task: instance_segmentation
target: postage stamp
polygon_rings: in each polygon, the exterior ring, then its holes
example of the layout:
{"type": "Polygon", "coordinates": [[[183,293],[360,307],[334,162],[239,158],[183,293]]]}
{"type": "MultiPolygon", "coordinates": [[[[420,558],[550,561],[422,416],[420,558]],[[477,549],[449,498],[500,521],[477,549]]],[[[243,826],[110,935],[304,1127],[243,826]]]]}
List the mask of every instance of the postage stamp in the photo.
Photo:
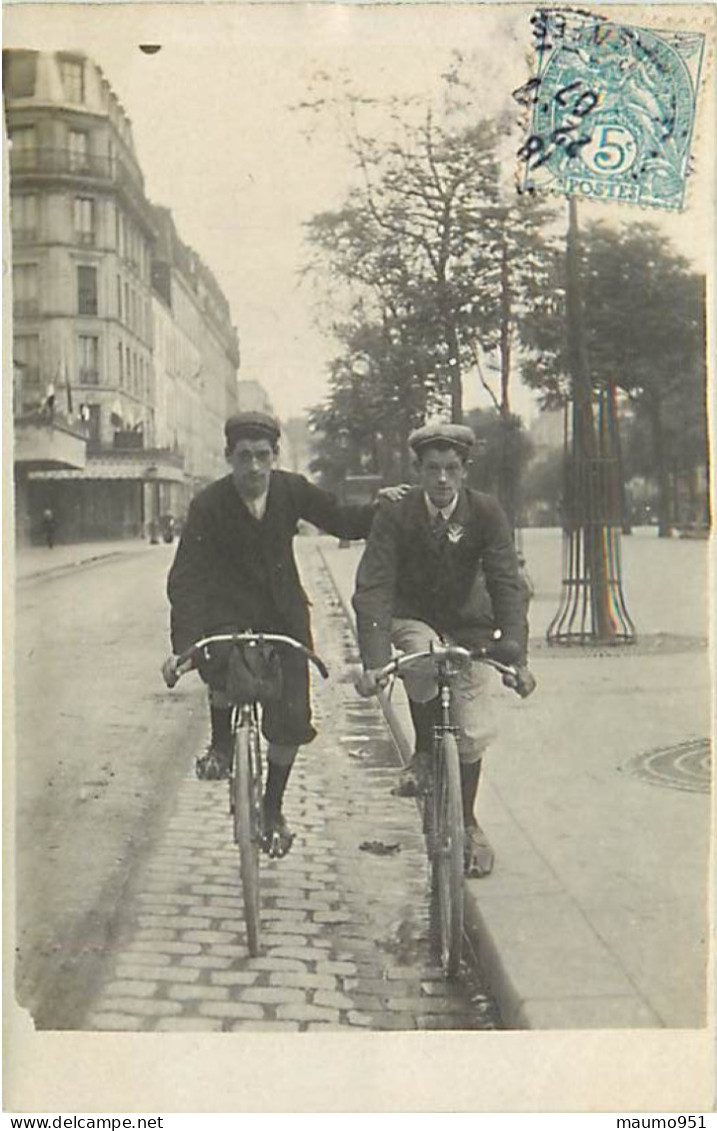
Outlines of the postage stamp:
{"type": "Polygon", "coordinates": [[[529,112],[529,134],[518,152],[521,191],[545,190],[606,200],[612,199],[671,210],[682,209],[689,167],[697,91],[705,37],[697,32],[648,29],[615,23],[594,13],[555,8],[539,8],[531,18],[536,56],[536,68],[533,77],[513,95],[529,112]]]}

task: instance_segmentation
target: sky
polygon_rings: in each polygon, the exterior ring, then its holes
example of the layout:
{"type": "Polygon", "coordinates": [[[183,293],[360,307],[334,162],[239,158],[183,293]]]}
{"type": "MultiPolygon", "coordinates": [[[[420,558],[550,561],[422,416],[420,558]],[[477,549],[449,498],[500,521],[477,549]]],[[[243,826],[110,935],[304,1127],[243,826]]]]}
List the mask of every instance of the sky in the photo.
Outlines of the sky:
{"type": "MultiPolygon", "coordinates": [[[[316,324],[316,294],[300,273],[309,258],[304,225],[314,214],[340,206],[351,179],[350,165],[338,132],[327,124],[309,140],[305,134],[310,119],[291,108],[307,98],[315,73],[345,71],[356,89],[375,98],[434,92],[455,47],[470,53],[481,93],[477,116],[491,115],[512,104],[510,92],[527,80],[531,6],[410,4],[356,8],[332,4],[81,4],[5,4],[4,45],[48,50],[80,49],[98,62],[132,121],[135,145],[150,199],[172,209],[181,237],[201,254],[226,293],[239,334],[242,358],[240,377],[262,382],[282,418],[298,414],[325,398],[332,345],[316,324]],[[161,50],[150,56],[138,50],[141,43],[161,44],[161,50]]],[[[701,270],[714,258],[707,210],[696,206],[714,162],[708,151],[697,163],[690,206],[683,216],[646,215],[615,204],[582,208],[584,217],[656,220],[701,270]]],[[[513,408],[530,417],[535,411],[533,395],[517,389],[513,408]]],[[[469,407],[491,403],[470,377],[464,394],[469,407]]]]}

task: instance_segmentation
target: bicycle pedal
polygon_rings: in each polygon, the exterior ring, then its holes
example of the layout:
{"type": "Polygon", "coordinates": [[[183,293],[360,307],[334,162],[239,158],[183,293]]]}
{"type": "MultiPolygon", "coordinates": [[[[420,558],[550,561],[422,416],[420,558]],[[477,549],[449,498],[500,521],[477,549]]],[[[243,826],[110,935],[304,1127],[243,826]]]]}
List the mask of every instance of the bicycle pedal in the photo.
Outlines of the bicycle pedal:
{"type": "Polygon", "coordinates": [[[287,855],[291,848],[294,839],[293,834],[289,840],[277,831],[273,831],[269,837],[265,837],[262,843],[263,850],[268,855],[270,859],[280,859],[287,855]]]}

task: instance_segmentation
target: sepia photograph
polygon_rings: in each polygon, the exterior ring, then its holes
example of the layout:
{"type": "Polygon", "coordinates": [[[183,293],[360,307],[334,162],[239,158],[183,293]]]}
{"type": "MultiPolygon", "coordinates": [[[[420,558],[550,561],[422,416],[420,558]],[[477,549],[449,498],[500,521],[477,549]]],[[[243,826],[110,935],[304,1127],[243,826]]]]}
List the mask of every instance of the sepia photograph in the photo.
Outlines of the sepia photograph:
{"type": "Polygon", "coordinates": [[[74,1047],[100,1057],[104,1109],[148,1109],[149,1083],[121,1068],[140,1034],[163,1109],[182,1111],[586,1111],[709,1108],[714,1099],[712,905],[712,475],[709,425],[714,361],[716,8],[712,5],[403,4],[6,4],[3,35],[3,519],[5,703],[5,1003],[17,1039],[5,1069],[12,1110],[67,1110],[74,1047]],[[210,1085],[219,1064],[238,1057],[245,1067],[227,1093],[210,1085]],[[266,1073],[279,1052],[292,1065],[273,1090],[266,1073]],[[196,1058],[213,1064],[190,1108],[196,1058]],[[56,1071],[31,1049],[45,1047],[66,1065],[56,1071]],[[568,1049],[592,1067],[570,1075],[568,1049]]]}

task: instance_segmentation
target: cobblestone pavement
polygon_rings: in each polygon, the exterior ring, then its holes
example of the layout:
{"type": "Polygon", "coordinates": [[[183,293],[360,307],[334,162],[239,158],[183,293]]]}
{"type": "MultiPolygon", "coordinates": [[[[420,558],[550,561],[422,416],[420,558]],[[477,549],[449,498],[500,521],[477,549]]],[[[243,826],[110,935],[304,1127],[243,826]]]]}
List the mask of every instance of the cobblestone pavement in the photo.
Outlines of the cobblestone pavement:
{"type": "Polygon", "coordinates": [[[315,688],[314,701],[319,738],[300,754],[290,784],[285,813],[297,836],[291,854],[281,862],[262,859],[262,955],[251,959],[246,949],[237,854],[231,835],[226,782],[198,782],[190,772],[181,783],[175,808],[139,879],[125,919],[128,933],[82,1027],[98,1030],[223,1031],[240,1029],[305,1030],[359,1027],[384,1030],[493,1029],[500,1021],[474,970],[467,967],[459,979],[447,983],[435,959],[431,938],[428,870],[416,804],[390,796],[397,768],[377,706],[358,699],[347,675],[346,661],[355,658],[353,637],[312,540],[299,540],[303,579],[312,597],[316,647],[329,663],[333,679],[315,688]],[[369,840],[401,848],[381,856],[359,849],[369,840]]]}

